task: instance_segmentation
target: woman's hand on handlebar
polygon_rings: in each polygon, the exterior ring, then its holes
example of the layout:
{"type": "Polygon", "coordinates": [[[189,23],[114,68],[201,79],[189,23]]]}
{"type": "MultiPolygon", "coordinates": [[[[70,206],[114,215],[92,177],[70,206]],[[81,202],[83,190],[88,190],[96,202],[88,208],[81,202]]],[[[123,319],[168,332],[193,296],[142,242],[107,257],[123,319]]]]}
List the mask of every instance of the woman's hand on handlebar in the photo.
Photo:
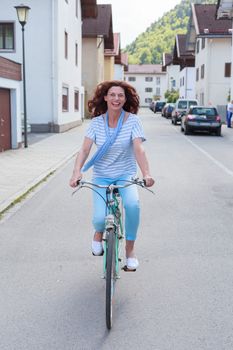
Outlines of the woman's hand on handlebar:
{"type": "Polygon", "coordinates": [[[144,175],[143,180],[144,182],[146,187],[150,187],[154,185],[155,182],[153,178],[149,175],[145,176],[144,175]]]}
{"type": "Polygon", "coordinates": [[[82,174],[73,174],[70,180],[69,185],[73,188],[77,187],[79,183],[79,182],[82,178],[82,174]]]}

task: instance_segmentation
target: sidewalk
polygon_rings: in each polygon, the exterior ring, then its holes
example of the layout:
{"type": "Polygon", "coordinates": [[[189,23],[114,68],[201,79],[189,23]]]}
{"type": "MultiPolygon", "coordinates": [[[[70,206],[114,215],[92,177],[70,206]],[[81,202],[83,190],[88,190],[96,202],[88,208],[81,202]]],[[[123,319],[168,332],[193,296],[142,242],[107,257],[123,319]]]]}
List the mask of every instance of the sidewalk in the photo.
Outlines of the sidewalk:
{"type": "Polygon", "coordinates": [[[6,209],[13,202],[65,163],[73,156],[76,154],[80,147],[82,142],[85,130],[89,121],[85,121],[82,125],[64,133],[54,134],[48,134],[44,135],[40,134],[28,134],[28,148],[23,148],[15,150],[11,150],[0,153],[0,213],[6,209]]]}

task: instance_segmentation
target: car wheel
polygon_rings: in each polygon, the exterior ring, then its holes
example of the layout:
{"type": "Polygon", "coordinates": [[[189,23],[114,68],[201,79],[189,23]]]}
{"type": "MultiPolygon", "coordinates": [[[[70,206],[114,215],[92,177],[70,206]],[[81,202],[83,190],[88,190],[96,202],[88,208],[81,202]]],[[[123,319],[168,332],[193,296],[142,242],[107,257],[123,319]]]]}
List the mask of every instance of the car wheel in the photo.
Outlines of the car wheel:
{"type": "Polygon", "coordinates": [[[190,133],[190,129],[186,124],[184,127],[184,133],[185,135],[189,135],[190,133]]]}
{"type": "Polygon", "coordinates": [[[221,127],[219,127],[216,131],[216,135],[219,136],[221,136],[221,127]]]}

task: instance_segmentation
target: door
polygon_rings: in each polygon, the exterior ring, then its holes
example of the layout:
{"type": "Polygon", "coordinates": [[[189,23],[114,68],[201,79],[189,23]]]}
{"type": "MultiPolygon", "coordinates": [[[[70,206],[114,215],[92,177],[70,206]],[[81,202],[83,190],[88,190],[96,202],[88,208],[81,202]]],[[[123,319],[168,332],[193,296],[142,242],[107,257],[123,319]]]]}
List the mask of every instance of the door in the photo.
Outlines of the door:
{"type": "Polygon", "coordinates": [[[11,125],[10,106],[10,90],[8,89],[4,89],[0,88],[0,152],[2,152],[6,150],[11,149],[11,125]]]}

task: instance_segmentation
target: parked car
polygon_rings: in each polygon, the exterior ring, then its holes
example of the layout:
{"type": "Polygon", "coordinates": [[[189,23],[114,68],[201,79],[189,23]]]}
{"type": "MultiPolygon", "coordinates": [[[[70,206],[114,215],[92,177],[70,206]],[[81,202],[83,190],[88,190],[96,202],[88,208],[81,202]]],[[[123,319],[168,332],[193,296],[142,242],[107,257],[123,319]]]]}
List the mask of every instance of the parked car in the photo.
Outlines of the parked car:
{"type": "Polygon", "coordinates": [[[172,112],[171,118],[171,122],[176,125],[178,123],[176,122],[181,122],[181,113],[184,112],[188,111],[191,106],[193,106],[198,105],[198,101],[194,99],[178,99],[175,104],[175,106],[172,112]]]}
{"type": "Polygon", "coordinates": [[[153,112],[154,110],[154,105],[156,101],[154,100],[153,99],[150,103],[149,107],[153,112]]]}
{"type": "Polygon", "coordinates": [[[166,103],[165,101],[161,101],[159,100],[155,102],[153,109],[154,113],[161,112],[162,110],[162,109],[166,103]]]}
{"type": "Polygon", "coordinates": [[[165,105],[166,107],[166,109],[164,111],[164,117],[167,118],[171,118],[172,112],[175,106],[175,104],[173,103],[169,103],[165,105]]]}
{"type": "Polygon", "coordinates": [[[181,131],[185,131],[184,132],[185,135],[189,134],[194,131],[208,131],[209,133],[214,132],[217,136],[221,136],[221,124],[222,126],[221,118],[218,113],[217,109],[214,107],[206,106],[208,107],[200,106],[193,106],[195,107],[191,107],[187,113],[182,113],[181,122],[181,131]]]}

